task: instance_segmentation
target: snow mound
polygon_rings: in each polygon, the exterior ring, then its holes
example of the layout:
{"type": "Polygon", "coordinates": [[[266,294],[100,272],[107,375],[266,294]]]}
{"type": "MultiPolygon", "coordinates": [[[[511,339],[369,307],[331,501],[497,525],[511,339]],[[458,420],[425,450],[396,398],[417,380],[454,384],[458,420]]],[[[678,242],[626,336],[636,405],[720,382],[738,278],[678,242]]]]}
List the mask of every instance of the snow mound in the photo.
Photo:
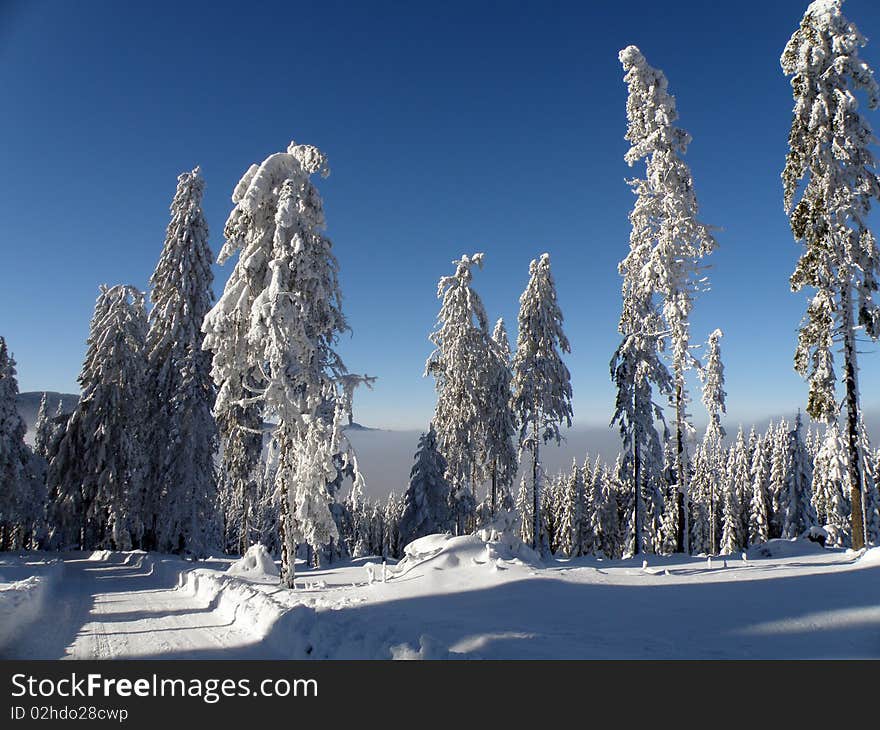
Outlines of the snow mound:
{"type": "Polygon", "coordinates": [[[61,563],[54,563],[46,573],[38,576],[31,576],[4,586],[0,586],[0,648],[4,647],[22,633],[25,628],[39,619],[46,610],[46,599],[52,584],[62,570],[61,563]]]}
{"type": "Polygon", "coordinates": [[[746,553],[748,560],[764,558],[784,558],[821,553],[825,550],[820,543],[807,539],[779,539],[770,540],[764,544],[750,548],[746,553]]]}
{"type": "Polygon", "coordinates": [[[250,577],[273,576],[277,577],[280,573],[266,547],[258,543],[250,547],[242,558],[232,563],[226,572],[232,575],[237,575],[250,577]]]}
{"type": "Polygon", "coordinates": [[[497,570],[513,565],[538,565],[542,562],[536,552],[522,542],[517,535],[507,532],[499,532],[492,528],[487,528],[474,534],[454,537],[448,533],[430,535],[417,539],[404,547],[404,557],[398,564],[391,577],[403,575],[417,565],[427,565],[437,570],[464,569],[485,565],[497,570]]]}
{"type": "Polygon", "coordinates": [[[865,552],[857,561],[860,566],[880,566],[880,547],[874,547],[865,551],[865,552]]]}

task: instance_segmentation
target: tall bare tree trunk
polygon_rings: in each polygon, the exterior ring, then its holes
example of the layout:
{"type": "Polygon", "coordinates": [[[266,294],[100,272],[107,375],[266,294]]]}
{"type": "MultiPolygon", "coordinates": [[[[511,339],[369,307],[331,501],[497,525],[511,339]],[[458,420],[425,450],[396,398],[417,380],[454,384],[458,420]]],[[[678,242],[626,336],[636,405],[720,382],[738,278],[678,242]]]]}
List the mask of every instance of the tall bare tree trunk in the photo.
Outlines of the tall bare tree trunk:
{"type": "Polygon", "coordinates": [[[633,431],[634,479],[634,516],[633,520],[634,530],[634,555],[639,555],[642,532],[641,516],[643,510],[641,509],[642,491],[641,486],[642,476],[640,442],[638,437],[637,428],[634,427],[633,431]]]}
{"type": "Polygon", "coordinates": [[[538,476],[539,466],[539,455],[538,422],[536,417],[533,421],[533,436],[534,440],[532,469],[533,473],[533,526],[532,547],[537,550],[539,545],[541,520],[540,511],[540,488],[538,476]]]}
{"type": "Polygon", "coordinates": [[[679,362],[675,367],[676,393],[676,483],[676,508],[678,512],[678,520],[676,542],[676,552],[689,552],[689,503],[688,486],[686,482],[684,431],[684,374],[679,362]]]}
{"type": "Polygon", "coordinates": [[[865,547],[865,535],[862,499],[862,477],[859,438],[860,423],[857,358],[850,286],[847,282],[842,294],[844,349],[844,371],[847,413],[847,428],[848,464],[851,498],[852,547],[855,551],[865,547]]]}

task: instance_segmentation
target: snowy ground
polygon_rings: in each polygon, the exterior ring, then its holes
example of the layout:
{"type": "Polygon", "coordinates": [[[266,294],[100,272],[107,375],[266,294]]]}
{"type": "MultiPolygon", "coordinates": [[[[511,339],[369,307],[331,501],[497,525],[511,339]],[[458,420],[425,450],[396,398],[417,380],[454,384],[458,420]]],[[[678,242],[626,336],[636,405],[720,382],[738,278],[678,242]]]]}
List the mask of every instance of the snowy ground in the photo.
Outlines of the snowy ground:
{"type": "Polygon", "coordinates": [[[862,555],[822,549],[811,543],[777,541],[743,559],[717,558],[651,557],[643,570],[641,560],[604,562],[590,558],[534,564],[527,550],[466,537],[431,536],[411,546],[412,555],[389,570],[383,583],[381,563],[367,569],[363,559],[325,570],[300,571],[297,591],[279,590],[272,564],[256,553],[227,573],[230,559],[197,564],[142,553],[0,554],[0,658],[490,658],[805,658],[880,657],[880,548],[862,555]]]}

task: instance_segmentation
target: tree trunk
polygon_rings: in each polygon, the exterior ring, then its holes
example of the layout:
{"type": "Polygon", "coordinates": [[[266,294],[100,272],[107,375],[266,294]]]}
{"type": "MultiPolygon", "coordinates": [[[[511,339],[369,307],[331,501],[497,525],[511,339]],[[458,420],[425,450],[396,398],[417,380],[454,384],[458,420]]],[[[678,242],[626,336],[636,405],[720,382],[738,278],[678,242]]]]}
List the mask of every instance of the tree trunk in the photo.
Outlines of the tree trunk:
{"type": "Polygon", "coordinates": [[[539,459],[538,426],[537,417],[533,422],[533,435],[534,439],[533,454],[533,526],[532,547],[538,551],[541,521],[540,514],[540,491],[538,475],[539,459]]]}
{"type": "Polygon", "coordinates": [[[493,520],[496,515],[497,491],[497,459],[495,459],[492,464],[491,481],[491,513],[493,520]]]}
{"type": "Polygon", "coordinates": [[[861,459],[859,440],[860,423],[857,358],[850,286],[847,283],[842,296],[844,348],[844,370],[847,412],[847,426],[848,466],[851,496],[851,508],[852,546],[855,551],[865,547],[865,533],[863,516],[861,459]]]}
{"type": "Polygon", "coordinates": [[[689,552],[689,508],[688,491],[686,481],[684,431],[684,376],[680,362],[676,367],[676,479],[677,483],[676,494],[676,507],[678,511],[678,519],[676,543],[676,551],[682,553],[689,552]]]}
{"type": "Polygon", "coordinates": [[[642,494],[641,485],[641,476],[642,467],[641,462],[640,443],[637,431],[637,427],[633,427],[633,456],[634,460],[633,464],[634,484],[634,502],[633,506],[634,512],[633,519],[634,531],[633,554],[638,555],[640,551],[640,547],[642,533],[641,516],[642,512],[641,505],[642,494]]]}

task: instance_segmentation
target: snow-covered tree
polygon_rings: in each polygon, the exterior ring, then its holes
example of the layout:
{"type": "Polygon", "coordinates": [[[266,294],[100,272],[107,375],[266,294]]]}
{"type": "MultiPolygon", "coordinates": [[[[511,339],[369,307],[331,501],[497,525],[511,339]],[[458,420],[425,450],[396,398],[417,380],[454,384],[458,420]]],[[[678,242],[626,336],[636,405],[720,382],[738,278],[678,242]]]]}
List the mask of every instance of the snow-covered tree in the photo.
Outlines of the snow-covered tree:
{"type": "MultiPolygon", "coordinates": [[[[629,252],[617,267],[622,278],[622,311],[618,326],[622,339],[611,360],[611,377],[617,392],[612,424],[618,425],[622,441],[622,479],[631,487],[633,514],[627,521],[634,531],[633,547],[635,554],[645,549],[645,525],[654,518],[646,519],[646,495],[663,482],[663,447],[655,424],[658,420],[665,430],[662,406],[654,401],[654,393],[664,397],[672,394],[672,377],[659,355],[666,329],[658,304],[659,296],[656,279],[648,274],[659,231],[655,208],[657,196],[647,178],[628,181],[636,199],[629,217],[631,225],[629,252]]],[[[652,148],[645,138],[649,123],[644,117],[646,101],[640,72],[633,64],[641,66],[640,55],[634,47],[621,52],[620,59],[626,70],[625,80],[629,88],[627,103],[628,127],[626,137],[631,146],[624,158],[631,167],[641,158],[651,155],[652,148]]]]}
{"type": "Polygon", "coordinates": [[[786,473],[780,497],[780,503],[783,510],[781,523],[783,538],[792,538],[800,536],[804,531],[816,525],[816,515],[812,505],[811,494],[813,475],[812,464],[804,440],[800,413],[797,414],[794,428],[787,435],[786,473]]]}
{"type": "Polygon", "coordinates": [[[205,183],[197,167],[179,176],[163,249],[150,282],[152,286],[147,345],[149,404],[147,443],[149,450],[149,477],[145,503],[148,545],[164,551],[185,552],[201,556],[214,546],[219,529],[218,497],[214,458],[217,447],[217,429],[212,412],[215,391],[211,375],[211,354],[202,349],[201,325],[214,300],[213,291],[212,255],[208,243],[208,227],[201,205],[205,183]]]}
{"type": "Polygon", "coordinates": [[[527,544],[532,544],[534,524],[534,520],[532,515],[533,509],[533,500],[530,487],[530,483],[524,473],[521,478],[519,490],[515,502],[515,508],[519,519],[520,529],[520,537],[523,542],[527,544]]]}
{"type": "Polygon", "coordinates": [[[867,40],[841,12],[841,0],[817,0],[809,5],[799,27],[789,39],[781,58],[782,71],[790,77],[795,105],[783,178],[785,206],[794,236],[805,248],[790,281],[793,292],[807,287],[815,290],[802,324],[795,356],[795,369],[809,381],[808,414],[827,425],[837,420],[838,412],[833,346],[835,336],[841,336],[843,347],[843,379],[847,414],[846,429],[853,548],[864,547],[862,476],[864,459],[859,442],[860,409],[856,333],[861,328],[874,341],[880,336],[880,306],[875,300],[880,272],[880,251],[866,222],[873,198],[880,198],[880,183],[875,172],[876,163],[870,148],[875,139],[868,121],[859,111],[856,92],[863,92],[872,111],[880,102],[880,90],[869,65],[858,56],[867,40]]]}
{"type": "Polygon", "coordinates": [[[420,437],[410,477],[410,484],[403,498],[403,509],[399,526],[400,538],[403,546],[422,536],[446,531],[449,526],[449,504],[450,488],[445,476],[447,469],[446,461],[438,449],[436,433],[432,424],[428,431],[420,437]]]}
{"type": "Polygon", "coordinates": [[[146,465],[143,429],[146,375],[145,341],[147,324],[143,294],[132,286],[102,286],[90,327],[86,356],[79,378],[81,397],[68,423],[65,434],[49,466],[49,483],[52,490],[53,512],[59,547],[128,549],[143,543],[143,484],[146,465]]]}
{"type": "Polygon", "coordinates": [[[511,487],[518,467],[516,449],[514,443],[516,436],[515,416],[512,409],[511,378],[511,354],[509,341],[503,319],[499,319],[493,331],[489,362],[491,370],[489,376],[486,441],[486,461],[489,467],[491,483],[490,495],[491,515],[495,515],[498,508],[509,509],[512,505],[511,487]]]}
{"type": "Polygon", "coordinates": [[[464,532],[472,522],[476,505],[475,498],[476,485],[484,479],[486,463],[486,436],[488,428],[489,377],[492,372],[492,345],[488,330],[487,316],[480,297],[471,286],[473,266],[482,267],[483,254],[479,253],[453,261],[456,271],[454,275],[441,277],[436,294],[442,301],[436,327],[428,338],[436,346],[426,362],[425,375],[434,376],[437,399],[433,421],[439,448],[447,463],[447,477],[452,489],[451,505],[458,532],[464,532]]]}
{"type": "Polygon", "coordinates": [[[31,546],[31,539],[37,516],[42,514],[44,499],[33,454],[24,441],[26,426],[17,409],[16,398],[19,393],[14,359],[8,349],[5,339],[0,335],[0,550],[18,549],[31,546]]]}
{"type": "Polygon", "coordinates": [[[766,542],[769,538],[769,507],[767,491],[767,473],[769,462],[765,456],[766,452],[762,442],[758,442],[752,455],[750,468],[751,488],[751,497],[749,502],[748,525],[748,545],[758,545],[766,542]]]}
{"type": "Polygon", "coordinates": [[[846,447],[837,423],[832,423],[827,428],[824,440],[817,454],[812,475],[812,505],[818,524],[823,526],[827,534],[827,545],[838,547],[848,547],[851,541],[850,508],[847,490],[848,481],[847,454],[846,447]]]}
{"type": "Polygon", "coordinates": [[[583,474],[577,462],[573,460],[571,471],[563,483],[559,502],[558,539],[558,547],[566,557],[576,557],[582,554],[581,545],[581,528],[583,496],[584,491],[583,474]]]}
{"type": "Polygon", "coordinates": [[[662,72],[650,66],[637,47],[629,46],[618,55],[626,73],[624,79],[628,88],[627,112],[628,126],[626,137],[631,146],[624,157],[630,166],[643,159],[646,163],[646,177],[629,182],[637,196],[637,203],[631,219],[640,221],[639,234],[648,264],[640,270],[641,288],[660,298],[673,367],[673,378],[671,398],[675,413],[675,469],[678,522],[677,550],[683,551],[687,548],[688,516],[687,476],[689,471],[686,444],[693,431],[687,411],[688,398],[685,376],[694,363],[690,350],[690,318],[695,293],[705,284],[699,273],[699,261],[717,246],[707,226],[698,220],[698,206],[690,170],[682,158],[691,140],[690,134],[674,125],[678,117],[675,100],[668,92],[668,81],[662,72]]]}
{"type": "Polygon", "coordinates": [[[216,413],[233,406],[260,403],[263,418],[277,420],[275,435],[280,449],[275,481],[279,493],[282,584],[294,588],[294,562],[297,544],[307,544],[311,551],[339,538],[328,488],[338,477],[338,452],[343,414],[340,378],[348,372],[334,348],[339,335],[349,329],[341,310],[338,264],[326,235],[322,201],[310,177],[316,173],[328,174],[326,158],[316,147],[291,143],[286,152],[275,153],[246,172],[233,193],[234,208],[224,228],[225,242],[218,259],[222,263],[239,251],[239,258],[222,295],[203,322],[204,348],[213,352],[212,376],[218,388],[216,413]]]}
{"type": "Polygon", "coordinates": [[[520,299],[517,348],[513,363],[512,404],[520,427],[519,440],[521,448],[529,450],[532,455],[533,536],[532,545],[540,550],[544,547],[540,531],[541,522],[540,507],[540,444],[550,441],[561,442],[560,425],[570,426],[572,415],[570,374],[561,357],[562,353],[570,353],[570,346],[562,328],[563,316],[558,304],[555,286],[550,267],[550,255],[545,252],[539,259],[530,262],[530,279],[520,299]]]}

